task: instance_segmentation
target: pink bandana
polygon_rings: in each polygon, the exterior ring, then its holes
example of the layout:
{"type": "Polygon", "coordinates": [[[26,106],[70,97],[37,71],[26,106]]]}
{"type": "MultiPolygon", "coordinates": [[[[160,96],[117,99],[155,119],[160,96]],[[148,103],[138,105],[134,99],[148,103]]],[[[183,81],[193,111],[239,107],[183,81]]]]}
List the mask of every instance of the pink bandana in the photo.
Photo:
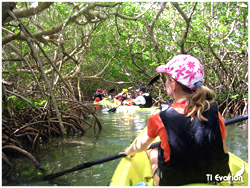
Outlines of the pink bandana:
{"type": "Polygon", "coordinates": [[[176,56],[172,59],[165,65],[160,65],[162,66],[157,67],[156,71],[159,72],[166,72],[166,73],[177,81],[181,83],[186,86],[192,90],[195,90],[196,88],[195,84],[199,82],[203,82],[204,78],[204,73],[202,65],[197,58],[194,57],[190,55],[186,55],[182,54],[176,56]]]}

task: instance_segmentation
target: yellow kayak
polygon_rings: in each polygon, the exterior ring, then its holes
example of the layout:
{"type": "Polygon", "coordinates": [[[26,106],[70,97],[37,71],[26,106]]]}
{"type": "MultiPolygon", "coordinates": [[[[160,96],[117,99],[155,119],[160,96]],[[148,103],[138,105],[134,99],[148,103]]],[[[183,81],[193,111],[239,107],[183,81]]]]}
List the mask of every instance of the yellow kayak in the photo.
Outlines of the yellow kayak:
{"type": "Polygon", "coordinates": [[[98,102],[94,101],[93,104],[98,105],[103,105],[103,100],[98,102]]]}
{"type": "Polygon", "coordinates": [[[103,112],[107,111],[112,108],[118,108],[114,111],[117,113],[133,113],[137,112],[142,113],[147,113],[151,114],[155,112],[155,111],[159,109],[158,107],[153,106],[150,108],[141,108],[138,106],[119,106],[119,104],[118,104],[110,101],[106,98],[102,100],[103,104],[104,107],[103,112]]]}
{"type": "MultiPolygon", "coordinates": [[[[111,180],[110,186],[146,186],[151,186],[155,185],[153,181],[151,168],[150,163],[146,154],[146,152],[142,152],[136,154],[133,158],[125,157],[121,160],[116,169],[111,180]]],[[[229,159],[229,164],[232,174],[233,180],[233,186],[248,186],[248,163],[239,158],[231,153],[229,153],[230,158],[229,159]],[[244,172],[242,176],[236,177],[237,172],[244,172]]],[[[222,177],[226,180],[217,185],[224,186],[230,186],[229,181],[226,181],[231,177],[222,177]]],[[[200,183],[196,183],[192,184],[187,184],[187,186],[209,186],[212,184],[200,183]]],[[[156,138],[156,142],[159,141],[159,138],[156,138]]],[[[142,133],[135,139],[136,140],[142,133]]],[[[221,176],[217,178],[222,178],[221,176]]]]}

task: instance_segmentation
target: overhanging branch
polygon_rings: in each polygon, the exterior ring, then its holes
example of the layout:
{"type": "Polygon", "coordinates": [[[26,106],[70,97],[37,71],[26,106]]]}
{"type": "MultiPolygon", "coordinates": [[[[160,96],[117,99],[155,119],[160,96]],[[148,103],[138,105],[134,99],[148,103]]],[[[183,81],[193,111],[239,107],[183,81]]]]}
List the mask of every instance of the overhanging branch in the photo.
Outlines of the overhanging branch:
{"type": "MultiPolygon", "coordinates": [[[[50,7],[54,2],[43,2],[45,3],[41,3],[39,6],[35,7],[29,6],[31,7],[26,8],[13,10],[13,12],[17,18],[22,18],[29,17],[31,16],[39,13],[50,7]]],[[[8,17],[4,22],[5,23],[12,21],[13,19],[12,17],[8,17]]]]}

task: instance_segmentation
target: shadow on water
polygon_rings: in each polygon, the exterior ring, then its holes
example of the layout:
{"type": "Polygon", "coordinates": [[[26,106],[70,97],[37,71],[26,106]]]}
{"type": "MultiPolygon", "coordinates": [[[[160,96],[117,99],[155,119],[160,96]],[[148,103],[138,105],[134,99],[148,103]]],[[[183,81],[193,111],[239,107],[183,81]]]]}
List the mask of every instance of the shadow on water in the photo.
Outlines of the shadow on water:
{"type": "MultiPolygon", "coordinates": [[[[99,109],[98,114],[103,127],[103,130],[98,134],[91,130],[87,131],[84,136],[67,136],[67,138],[53,138],[51,142],[43,145],[42,150],[36,153],[35,157],[40,161],[42,166],[47,169],[48,174],[63,171],[83,163],[96,160],[116,154],[124,150],[135,138],[139,133],[145,127],[150,115],[138,113],[133,114],[125,113],[110,113],[102,114],[99,109]]],[[[120,160],[119,159],[108,162],[70,173],[49,181],[41,181],[42,175],[39,176],[39,171],[33,167],[30,161],[25,158],[21,158],[16,161],[17,165],[15,171],[10,174],[8,178],[2,178],[2,185],[35,186],[107,186],[111,179],[115,169],[120,160]]],[[[228,150],[248,162],[248,126],[230,125],[226,127],[228,135],[226,139],[228,150]]]]}

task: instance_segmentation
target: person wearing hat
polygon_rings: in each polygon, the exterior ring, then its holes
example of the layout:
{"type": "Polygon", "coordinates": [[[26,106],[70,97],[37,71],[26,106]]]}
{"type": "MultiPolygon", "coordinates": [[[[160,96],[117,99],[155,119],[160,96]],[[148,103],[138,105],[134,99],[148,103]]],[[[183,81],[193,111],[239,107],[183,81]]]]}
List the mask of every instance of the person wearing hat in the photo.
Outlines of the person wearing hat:
{"type": "Polygon", "coordinates": [[[102,93],[104,97],[108,97],[108,94],[106,90],[104,88],[102,92],[102,93]]]}
{"type": "Polygon", "coordinates": [[[136,99],[130,100],[132,101],[127,102],[128,105],[131,104],[139,105],[141,108],[150,108],[152,105],[152,98],[150,93],[145,93],[146,88],[143,86],[141,86],[137,91],[139,95],[136,99]]]}
{"type": "Polygon", "coordinates": [[[121,93],[120,93],[114,97],[114,100],[115,102],[117,98],[120,104],[122,102],[127,99],[128,99],[128,89],[123,89],[121,93]]]}
{"type": "Polygon", "coordinates": [[[104,96],[101,92],[101,89],[97,89],[97,90],[93,97],[92,97],[96,103],[97,102],[98,102],[102,100],[104,96]]]}
{"type": "Polygon", "coordinates": [[[204,77],[203,67],[198,59],[190,55],[181,54],[176,56],[165,65],[162,65],[157,68],[157,72],[164,73],[166,80],[165,84],[167,94],[175,101],[166,109],[150,116],[144,134],[137,139],[132,146],[125,149],[124,154],[132,156],[141,151],[146,151],[149,145],[159,136],[161,141],[159,148],[150,150],[147,153],[151,163],[152,171],[156,185],[175,186],[193,183],[208,183],[207,174],[211,174],[214,181],[216,175],[223,176],[227,176],[229,172],[229,167],[228,163],[229,157],[226,145],[225,139],[227,135],[224,122],[218,109],[218,105],[214,101],[215,96],[209,88],[203,85],[204,77]]]}

